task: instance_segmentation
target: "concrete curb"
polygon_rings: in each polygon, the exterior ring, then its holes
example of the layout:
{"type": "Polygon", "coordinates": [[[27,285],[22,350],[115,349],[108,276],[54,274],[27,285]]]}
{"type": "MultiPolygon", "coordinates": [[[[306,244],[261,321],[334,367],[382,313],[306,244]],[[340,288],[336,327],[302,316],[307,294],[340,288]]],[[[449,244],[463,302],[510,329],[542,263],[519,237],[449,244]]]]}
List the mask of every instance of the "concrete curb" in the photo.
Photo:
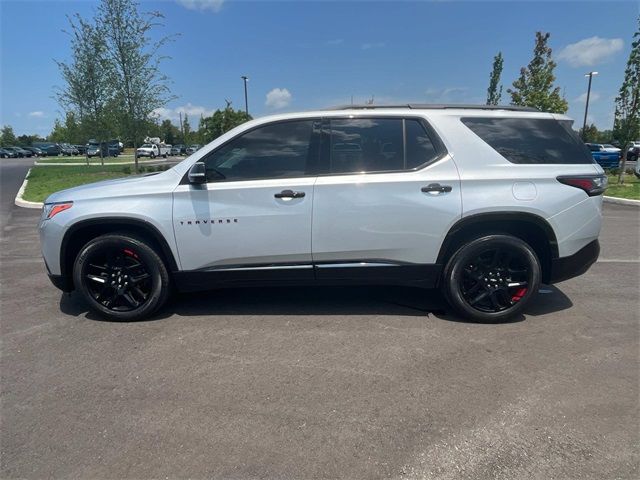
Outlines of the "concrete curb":
{"type": "Polygon", "coordinates": [[[614,204],[623,205],[640,206],[640,200],[625,199],[621,198],[606,196],[604,196],[604,202],[614,204]]]}
{"type": "Polygon", "coordinates": [[[28,177],[32,169],[29,169],[21,186],[16,196],[14,201],[15,205],[19,207],[35,209],[39,209],[43,208],[43,202],[35,202],[27,201],[22,198],[25,190],[28,183],[28,177]]]}

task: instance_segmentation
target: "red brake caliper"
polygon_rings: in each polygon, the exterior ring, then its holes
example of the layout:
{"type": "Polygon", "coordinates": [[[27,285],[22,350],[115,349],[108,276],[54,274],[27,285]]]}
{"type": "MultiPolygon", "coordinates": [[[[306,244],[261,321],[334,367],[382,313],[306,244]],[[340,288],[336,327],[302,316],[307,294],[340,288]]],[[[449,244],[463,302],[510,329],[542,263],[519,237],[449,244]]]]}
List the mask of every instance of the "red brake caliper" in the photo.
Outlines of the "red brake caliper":
{"type": "Polygon", "coordinates": [[[124,249],[123,252],[126,254],[135,258],[139,258],[137,257],[139,256],[132,251],[128,249],[124,249]]]}
{"type": "Polygon", "coordinates": [[[517,302],[518,301],[526,294],[527,290],[527,288],[519,288],[512,297],[511,299],[513,302],[517,302]]]}

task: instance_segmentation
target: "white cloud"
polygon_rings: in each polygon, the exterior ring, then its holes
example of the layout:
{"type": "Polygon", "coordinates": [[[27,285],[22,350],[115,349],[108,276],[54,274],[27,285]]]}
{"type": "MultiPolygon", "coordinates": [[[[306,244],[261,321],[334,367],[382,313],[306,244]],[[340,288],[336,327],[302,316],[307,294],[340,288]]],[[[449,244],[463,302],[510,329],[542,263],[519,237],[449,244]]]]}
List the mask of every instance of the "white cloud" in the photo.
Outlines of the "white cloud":
{"type": "Polygon", "coordinates": [[[587,66],[592,66],[609,60],[609,57],[622,49],[624,45],[623,39],[618,38],[608,39],[595,36],[568,45],[561,49],[557,56],[558,60],[565,61],[574,67],[587,66]]]}
{"type": "Polygon", "coordinates": [[[220,11],[225,0],[176,0],[179,4],[190,10],[204,11],[209,10],[215,12],[220,11]]]}
{"type": "Polygon", "coordinates": [[[278,109],[287,107],[290,104],[292,97],[291,93],[285,88],[275,88],[267,93],[265,105],[272,108],[278,109]]]}
{"type": "Polygon", "coordinates": [[[183,119],[187,114],[191,120],[198,119],[202,116],[206,117],[210,116],[214,113],[215,109],[208,109],[203,106],[194,105],[189,102],[185,105],[174,108],[167,108],[163,107],[155,109],[153,113],[155,116],[161,120],[169,119],[173,122],[179,121],[180,115],[181,112],[183,119]]]}
{"type": "Polygon", "coordinates": [[[386,46],[386,42],[374,42],[370,43],[365,43],[361,45],[361,49],[363,50],[367,50],[375,48],[382,48],[386,46]]]}
{"type": "MultiPolygon", "coordinates": [[[[599,93],[595,92],[591,92],[589,101],[592,103],[596,101],[601,97],[599,93]]],[[[575,99],[575,102],[582,103],[586,103],[587,93],[585,92],[575,99]]]]}
{"type": "Polygon", "coordinates": [[[33,111],[28,113],[28,116],[31,117],[41,118],[45,116],[45,113],[42,111],[33,111]]]}

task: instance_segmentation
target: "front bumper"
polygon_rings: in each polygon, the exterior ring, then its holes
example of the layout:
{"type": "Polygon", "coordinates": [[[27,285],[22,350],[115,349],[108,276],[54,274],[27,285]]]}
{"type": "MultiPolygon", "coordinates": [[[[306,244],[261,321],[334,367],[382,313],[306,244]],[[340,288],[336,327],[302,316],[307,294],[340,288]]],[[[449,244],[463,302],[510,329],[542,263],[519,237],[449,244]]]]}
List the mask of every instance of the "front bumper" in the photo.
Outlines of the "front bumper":
{"type": "Polygon", "coordinates": [[[557,283],[583,274],[597,261],[600,251],[599,240],[594,240],[574,254],[570,256],[553,259],[551,265],[551,270],[550,283],[557,283]]]}

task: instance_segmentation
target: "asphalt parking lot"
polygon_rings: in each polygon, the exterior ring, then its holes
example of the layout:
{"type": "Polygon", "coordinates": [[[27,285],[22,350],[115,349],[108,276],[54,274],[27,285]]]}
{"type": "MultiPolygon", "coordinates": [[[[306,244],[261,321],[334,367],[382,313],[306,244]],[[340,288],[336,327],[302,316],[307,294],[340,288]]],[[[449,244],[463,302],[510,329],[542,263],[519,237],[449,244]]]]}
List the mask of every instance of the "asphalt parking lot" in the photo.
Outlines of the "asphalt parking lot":
{"type": "Polygon", "coordinates": [[[77,295],[64,296],[49,283],[40,257],[36,226],[39,212],[13,207],[12,202],[29,162],[2,161],[0,173],[1,270],[0,274],[1,478],[422,478],[467,479],[526,478],[640,478],[639,354],[640,350],[640,208],[606,205],[601,258],[586,275],[542,290],[535,305],[517,322],[498,325],[468,324],[448,315],[440,297],[434,292],[387,288],[300,288],[227,290],[179,297],[154,320],[122,324],[102,321],[87,312],[77,295]]]}

